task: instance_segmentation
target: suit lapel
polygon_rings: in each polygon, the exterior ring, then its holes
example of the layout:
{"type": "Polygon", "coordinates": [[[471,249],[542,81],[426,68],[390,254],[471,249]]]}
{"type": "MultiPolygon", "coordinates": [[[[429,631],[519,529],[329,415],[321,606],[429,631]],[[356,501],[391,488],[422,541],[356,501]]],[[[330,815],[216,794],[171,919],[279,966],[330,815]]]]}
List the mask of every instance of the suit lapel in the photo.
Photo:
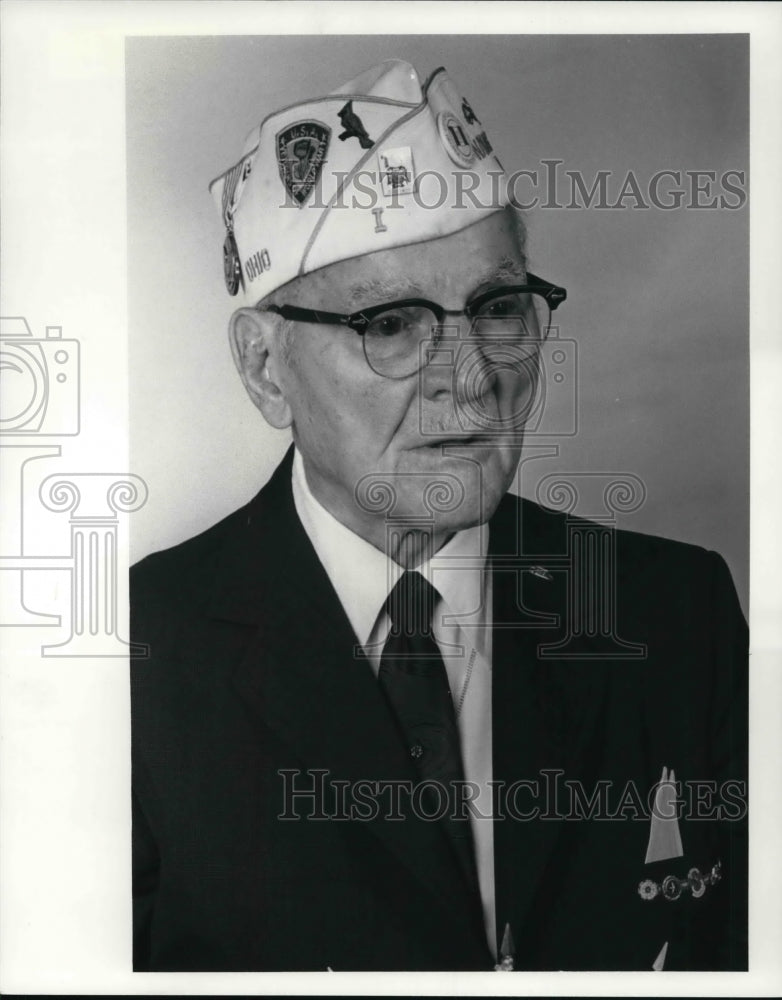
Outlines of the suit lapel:
{"type": "Polygon", "coordinates": [[[566,619],[567,583],[565,574],[554,569],[549,580],[530,571],[529,564],[546,566],[546,557],[562,557],[567,543],[564,533],[558,533],[564,519],[550,517],[528,503],[507,498],[492,521],[490,547],[493,564],[495,624],[493,654],[493,776],[498,788],[495,808],[507,817],[495,823],[495,894],[499,937],[508,922],[518,945],[523,943],[522,927],[539,890],[565,821],[554,819],[518,819],[518,814],[539,807],[541,816],[557,807],[548,794],[556,780],[555,771],[564,771],[563,779],[583,775],[605,688],[605,673],[595,661],[561,661],[541,659],[537,647],[554,640],[566,619]],[[537,782],[537,795],[526,785],[512,802],[502,801],[502,793],[520,781],[537,782]],[[522,555],[515,572],[509,571],[515,556],[522,555]]]}
{"type": "MultiPolygon", "coordinates": [[[[367,659],[354,653],[355,637],[344,610],[296,514],[291,491],[292,449],[269,483],[247,509],[239,531],[227,547],[212,603],[212,617],[254,626],[256,632],[234,674],[234,686],[249,708],[291,746],[293,766],[329,770],[328,780],[366,781],[415,780],[414,770],[367,659]]],[[[470,912],[474,903],[465,892],[460,871],[438,824],[416,821],[386,821],[381,817],[362,823],[464,923],[475,922],[470,912]]]]}

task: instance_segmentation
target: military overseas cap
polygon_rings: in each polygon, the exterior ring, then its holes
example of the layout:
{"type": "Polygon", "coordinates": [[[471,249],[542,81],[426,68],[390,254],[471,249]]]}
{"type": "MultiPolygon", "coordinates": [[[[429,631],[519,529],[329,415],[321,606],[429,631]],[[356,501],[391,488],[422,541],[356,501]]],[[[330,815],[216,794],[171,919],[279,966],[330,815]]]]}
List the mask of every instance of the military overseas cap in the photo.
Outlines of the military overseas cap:
{"type": "Polygon", "coordinates": [[[372,252],[433,239],[462,230],[504,207],[508,201],[503,169],[473,108],[456,88],[444,69],[437,69],[422,86],[412,65],[389,59],[328,94],[271,113],[249,134],[240,160],[209,186],[225,226],[224,269],[227,290],[251,306],[290,280],[333,263],[372,252]]]}

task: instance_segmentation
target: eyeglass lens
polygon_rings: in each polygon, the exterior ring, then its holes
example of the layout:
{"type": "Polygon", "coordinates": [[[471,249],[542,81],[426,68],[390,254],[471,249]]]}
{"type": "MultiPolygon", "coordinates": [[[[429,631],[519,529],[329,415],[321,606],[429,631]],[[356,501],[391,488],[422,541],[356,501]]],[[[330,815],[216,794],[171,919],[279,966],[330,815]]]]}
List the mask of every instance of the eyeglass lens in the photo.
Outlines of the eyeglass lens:
{"type": "Polygon", "coordinates": [[[488,357],[499,350],[507,363],[508,350],[516,349],[519,355],[519,367],[524,368],[529,359],[530,349],[544,340],[550,327],[551,311],[543,295],[530,292],[516,292],[504,296],[493,298],[482,306],[476,315],[469,319],[465,317],[453,323],[440,323],[432,309],[419,305],[405,305],[377,314],[369,323],[362,339],[367,362],[376,373],[388,377],[398,378],[413,374],[426,364],[431,352],[451,337],[461,340],[460,333],[469,326],[466,341],[472,351],[477,347],[488,357]]]}

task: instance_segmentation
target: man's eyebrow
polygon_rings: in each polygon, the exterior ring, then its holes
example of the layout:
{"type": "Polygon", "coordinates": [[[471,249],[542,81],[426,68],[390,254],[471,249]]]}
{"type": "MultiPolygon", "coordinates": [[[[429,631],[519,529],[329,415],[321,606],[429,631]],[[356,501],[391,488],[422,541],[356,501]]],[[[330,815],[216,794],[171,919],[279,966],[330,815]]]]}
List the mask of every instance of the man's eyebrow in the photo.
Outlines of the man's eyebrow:
{"type": "Polygon", "coordinates": [[[388,301],[413,297],[421,297],[423,293],[421,287],[414,282],[405,281],[404,284],[381,278],[376,278],[353,285],[349,291],[348,300],[351,307],[359,303],[365,306],[377,304],[388,301]]]}
{"type": "Polygon", "coordinates": [[[525,261],[507,256],[502,258],[496,267],[476,280],[473,287],[477,289],[482,286],[507,282],[523,283],[527,276],[525,261]]]}
{"type": "MultiPolygon", "coordinates": [[[[347,296],[349,305],[352,309],[358,304],[366,306],[412,297],[424,297],[422,287],[415,282],[405,281],[404,283],[382,278],[375,278],[352,285],[347,296]]],[[[473,288],[477,289],[488,285],[506,283],[522,283],[526,278],[525,260],[508,256],[504,256],[495,267],[473,283],[473,288]]]]}

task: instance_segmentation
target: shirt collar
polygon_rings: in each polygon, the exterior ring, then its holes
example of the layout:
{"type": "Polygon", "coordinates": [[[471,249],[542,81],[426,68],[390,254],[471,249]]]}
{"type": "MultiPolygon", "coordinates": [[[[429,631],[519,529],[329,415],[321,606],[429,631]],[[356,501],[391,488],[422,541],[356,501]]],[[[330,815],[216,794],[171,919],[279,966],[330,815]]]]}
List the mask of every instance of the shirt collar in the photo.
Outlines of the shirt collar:
{"type": "MultiPolygon", "coordinates": [[[[360,645],[366,645],[379,614],[392,588],[404,570],[399,564],[337,520],[312,494],[308,485],[300,452],[296,448],[293,462],[292,483],[294,502],[298,516],[337,594],[360,645]]],[[[488,525],[477,525],[455,533],[431,559],[417,568],[437,589],[451,614],[477,616],[483,607],[484,577],[483,569],[488,547],[488,525]]]]}

